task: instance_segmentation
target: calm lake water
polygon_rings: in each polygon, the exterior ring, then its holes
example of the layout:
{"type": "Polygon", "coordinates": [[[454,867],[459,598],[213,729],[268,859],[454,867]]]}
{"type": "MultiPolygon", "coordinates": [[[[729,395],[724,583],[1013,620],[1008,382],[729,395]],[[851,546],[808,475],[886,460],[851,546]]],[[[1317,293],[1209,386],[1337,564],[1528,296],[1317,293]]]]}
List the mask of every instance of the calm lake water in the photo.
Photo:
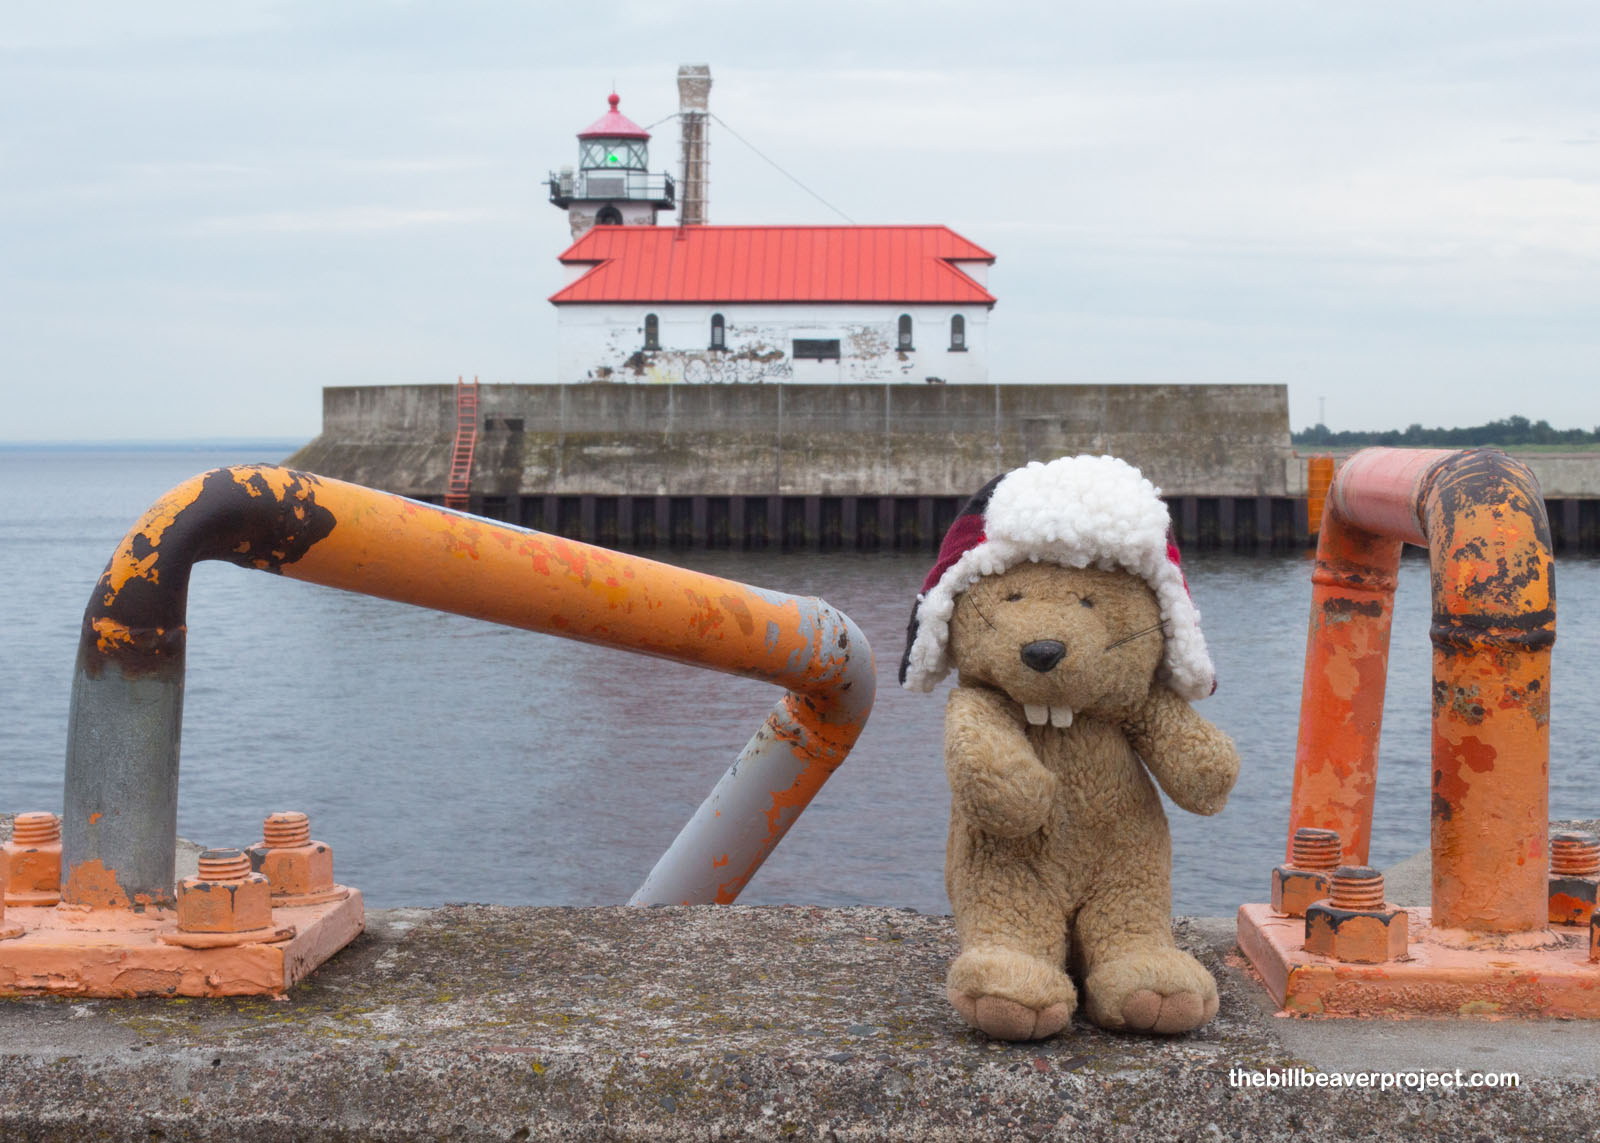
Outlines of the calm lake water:
{"type": "MultiPolygon", "coordinates": [[[[339,880],[362,887],[372,905],[615,903],[626,900],[776,700],[770,686],[207,562],[193,575],[179,824],[181,834],[210,845],[245,845],[258,838],[264,814],[291,807],[311,814],[314,835],[333,846],[339,880]]],[[[941,756],[943,696],[901,692],[894,679],[912,599],[932,560],[928,555],[692,553],[659,557],[769,589],[822,596],[855,618],[873,644],[879,668],[879,702],[857,747],[746,890],[743,903],[893,904],[946,913],[942,871],[948,803],[941,756]]],[[[79,624],[88,594],[117,541],[162,491],[215,465],[278,460],[294,447],[277,447],[114,451],[0,449],[0,558],[9,653],[0,658],[0,810],[60,809],[67,708],[79,624]]],[[[1242,901],[1263,901],[1286,827],[1310,590],[1308,558],[1189,554],[1185,562],[1222,683],[1198,709],[1235,737],[1245,761],[1239,783],[1223,813],[1207,820],[1173,809],[1175,910],[1226,916],[1242,901]]],[[[1381,867],[1428,845],[1429,646],[1426,560],[1418,553],[1403,565],[1393,642],[1372,860],[1381,867]]],[[[1592,728],[1600,723],[1600,561],[1575,557],[1560,563],[1560,624],[1553,671],[1551,798],[1553,816],[1596,817],[1592,728]]]]}

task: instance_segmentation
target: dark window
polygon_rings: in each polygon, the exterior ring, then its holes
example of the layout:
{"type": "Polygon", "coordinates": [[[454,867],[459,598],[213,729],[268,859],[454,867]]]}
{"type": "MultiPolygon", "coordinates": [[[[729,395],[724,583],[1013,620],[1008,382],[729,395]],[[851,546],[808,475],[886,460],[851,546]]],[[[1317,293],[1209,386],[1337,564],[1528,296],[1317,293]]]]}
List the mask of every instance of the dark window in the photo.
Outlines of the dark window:
{"type": "Polygon", "coordinates": [[[710,350],[724,350],[726,346],[725,324],[724,317],[721,313],[716,313],[711,316],[710,337],[710,350]]]}
{"type": "Polygon", "coordinates": [[[596,215],[596,225],[622,225],[622,217],[619,210],[614,206],[608,205],[601,208],[596,215]]]}
{"type": "Polygon", "coordinates": [[[794,360],[810,359],[819,360],[840,360],[840,339],[795,339],[793,343],[792,356],[794,360]]]}
{"type": "Polygon", "coordinates": [[[966,347],[965,340],[965,324],[963,315],[955,315],[951,317],[950,330],[950,351],[965,351],[966,347]]]}
{"type": "Polygon", "coordinates": [[[646,314],[644,321],[644,350],[656,350],[660,349],[659,326],[659,320],[657,314],[646,314]]]}
{"type": "Polygon", "coordinates": [[[907,351],[913,349],[912,332],[912,320],[910,314],[901,314],[898,320],[898,339],[897,346],[900,351],[907,351]]]}

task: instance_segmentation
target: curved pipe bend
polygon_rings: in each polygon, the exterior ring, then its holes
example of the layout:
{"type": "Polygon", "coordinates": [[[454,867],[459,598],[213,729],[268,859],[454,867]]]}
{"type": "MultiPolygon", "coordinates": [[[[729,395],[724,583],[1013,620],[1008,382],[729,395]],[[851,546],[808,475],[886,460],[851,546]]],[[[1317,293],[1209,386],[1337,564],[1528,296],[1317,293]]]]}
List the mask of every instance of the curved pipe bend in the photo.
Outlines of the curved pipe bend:
{"type": "Polygon", "coordinates": [[[1432,755],[1433,924],[1497,934],[1542,929],[1547,923],[1549,658],[1555,635],[1555,584],[1548,521],[1538,483],[1525,465],[1493,449],[1463,451],[1366,449],[1348,459],[1334,478],[1318,549],[1289,834],[1302,825],[1340,830],[1346,860],[1367,861],[1395,579],[1404,542],[1429,549],[1433,616],[1432,755]]]}
{"type": "Polygon", "coordinates": [[[854,622],[819,599],[787,595],[451,511],[358,486],[274,466],[243,466],[204,472],[161,497],[121,541],[92,593],[83,621],[69,721],[63,825],[64,902],[77,905],[144,908],[172,904],[187,589],[194,562],[214,558],[329,586],[770,681],[788,692],[635,896],[635,903],[732,901],[827,777],[845,759],[869,716],[876,688],[870,646],[854,622]]]}

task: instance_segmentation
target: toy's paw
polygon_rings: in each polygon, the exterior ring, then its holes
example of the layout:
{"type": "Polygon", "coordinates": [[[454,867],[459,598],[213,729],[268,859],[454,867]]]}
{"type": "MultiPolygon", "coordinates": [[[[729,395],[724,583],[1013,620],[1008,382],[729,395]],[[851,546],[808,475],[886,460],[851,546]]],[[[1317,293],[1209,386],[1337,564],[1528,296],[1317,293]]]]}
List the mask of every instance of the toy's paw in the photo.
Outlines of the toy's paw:
{"type": "Polygon", "coordinates": [[[1073,1007],[1064,1003],[1053,1004],[1039,1010],[999,996],[972,997],[948,987],[947,998],[967,1023],[992,1038],[1009,1041],[1038,1040],[1055,1035],[1070,1023],[1073,1007]]]}
{"type": "Polygon", "coordinates": [[[967,1023],[993,1038],[1007,1040],[1034,1040],[1053,1036],[1068,1025],[1077,1002],[1076,988],[1063,970],[1040,959],[1014,950],[998,947],[977,947],[964,951],[951,966],[947,983],[947,997],[967,1023]]]}
{"type": "Polygon", "coordinates": [[[1190,1031],[1214,1017],[1219,1005],[1214,979],[1192,956],[1173,947],[1139,950],[1096,967],[1084,984],[1090,1018],[1101,1027],[1170,1035],[1190,1031]]]}

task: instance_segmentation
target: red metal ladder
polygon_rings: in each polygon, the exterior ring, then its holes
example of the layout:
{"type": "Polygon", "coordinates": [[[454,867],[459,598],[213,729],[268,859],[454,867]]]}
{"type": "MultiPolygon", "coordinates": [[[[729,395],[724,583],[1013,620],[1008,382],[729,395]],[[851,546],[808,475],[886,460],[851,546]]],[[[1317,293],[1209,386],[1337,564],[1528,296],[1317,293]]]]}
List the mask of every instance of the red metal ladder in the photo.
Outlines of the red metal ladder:
{"type": "Polygon", "coordinates": [[[466,511],[469,503],[469,493],[474,453],[478,430],[479,383],[476,375],[469,387],[458,375],[456,391],[457,422],[448,485],[444,500],[444,507],[466,511]]]}

